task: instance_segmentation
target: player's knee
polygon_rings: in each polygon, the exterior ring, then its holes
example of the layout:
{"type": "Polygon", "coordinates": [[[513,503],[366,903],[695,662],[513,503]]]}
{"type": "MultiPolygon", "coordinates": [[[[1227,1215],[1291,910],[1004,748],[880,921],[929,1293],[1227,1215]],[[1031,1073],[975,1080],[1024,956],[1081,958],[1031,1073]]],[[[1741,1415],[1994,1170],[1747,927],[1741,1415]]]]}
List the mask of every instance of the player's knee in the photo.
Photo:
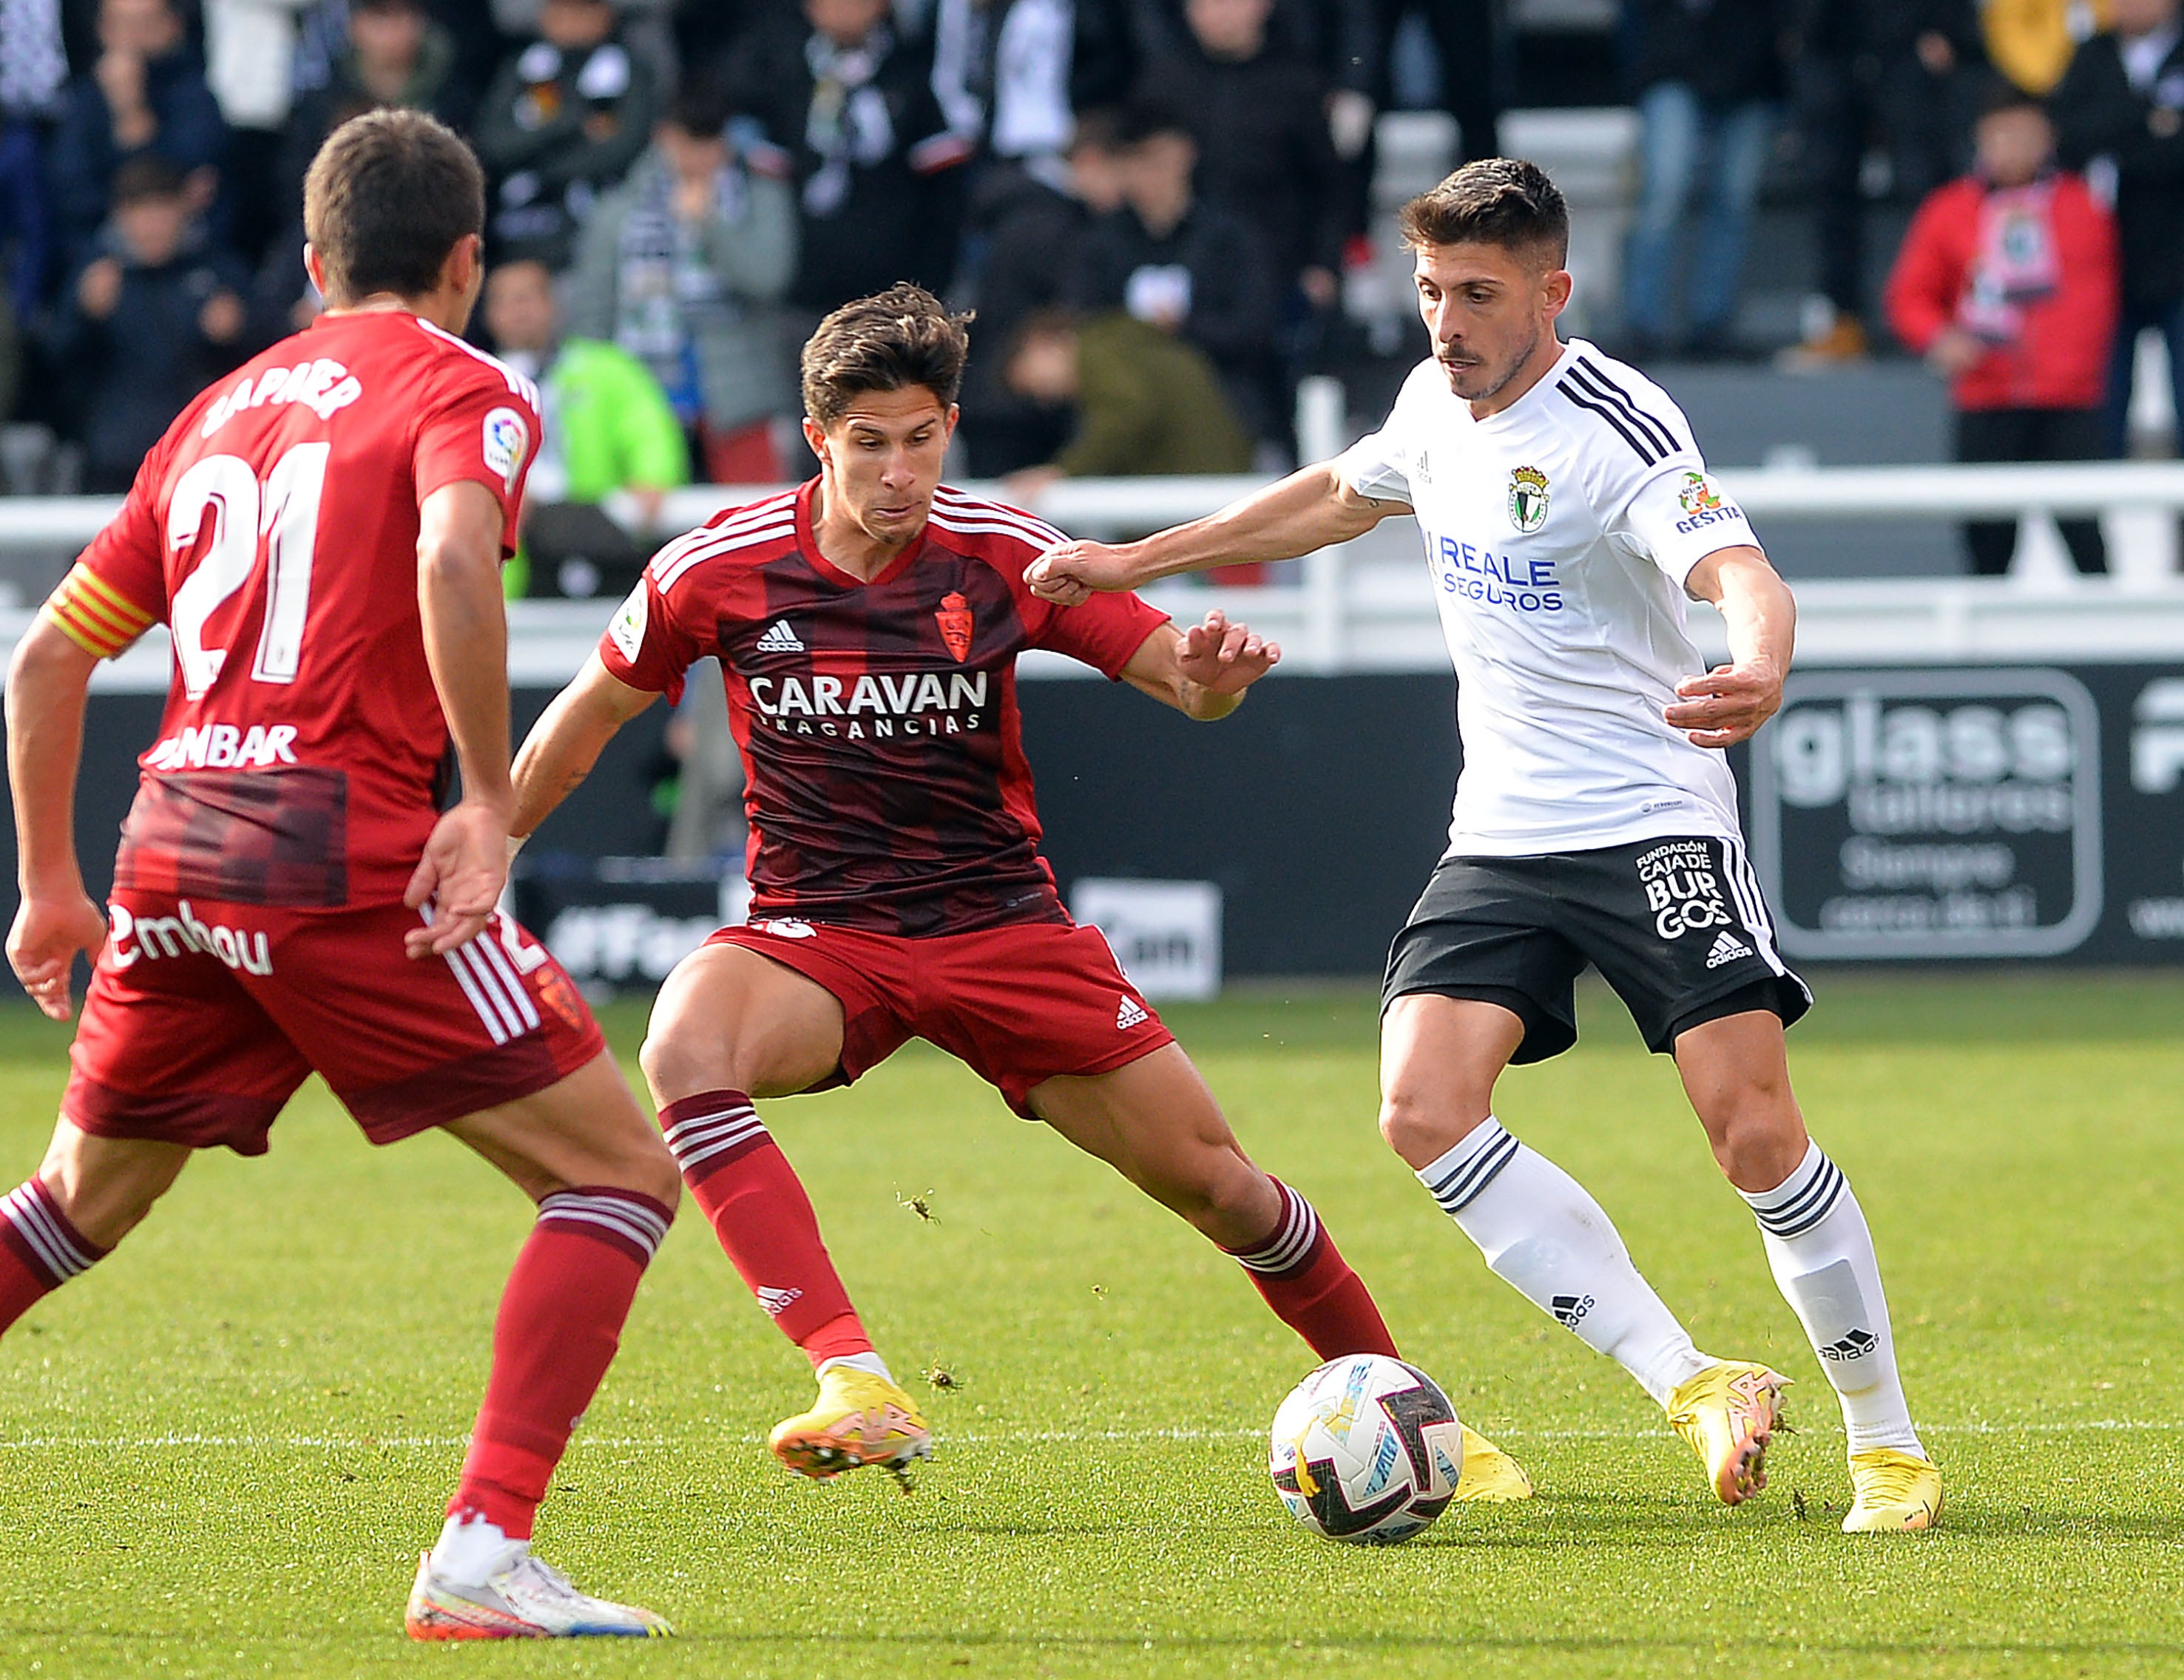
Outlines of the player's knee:
{"type": "Polygon", "coordinates": [[[1718,1164],[1736,1188],[1754,1193],[1774,1188],[1789,1177],[1804,1155],[1808,1142],[1801,1115],[1786,1089],[1776,1089],[1771,1082],[1756,1078],[1721,1092],[1710,1104],[1710,1112],[1703,1115],[1718,1164]]]}
{"type": "Polygon", "coordinates": [[[672,1024],[655,1021],[639,1049],[638,1062],[655,1102],[662,1104],[708,1090],[733,1087],[733,1071],[713,1065],[719,1058],[710,1051],[700,1053],[694,1049],[688,1036],[674,1031],[672,1024]]]}
{"type": "Polygon", "coordinates": [[[1440,1157],[1487,1117],[1487,1105],[1456,1098],[1429,1099],[1421,1093],[1398,1088],[1384,1093],[1379,1116],[1379,1129],[1384,1141],[1398,1156],[1416,1169],[1440,1157]]]}

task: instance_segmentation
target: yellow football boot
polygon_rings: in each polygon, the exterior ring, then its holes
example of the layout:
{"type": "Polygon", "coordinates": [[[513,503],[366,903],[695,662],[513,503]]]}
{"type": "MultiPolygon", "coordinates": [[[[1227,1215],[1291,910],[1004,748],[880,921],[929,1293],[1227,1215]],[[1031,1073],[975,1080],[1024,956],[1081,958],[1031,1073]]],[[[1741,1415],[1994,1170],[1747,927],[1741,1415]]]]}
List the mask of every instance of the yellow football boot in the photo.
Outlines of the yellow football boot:
{"type": "Polygon", "coordinates": [[[1855,1499],[1841,1526],[1844,1533],[1897,1533],[1925,1530],[1937,1521],[1944,1499],[1938,1468],[1929,1460],[1892,1449],[1881,1448],[1852,1455],[1849,1461],[1855,1499]]]}
{"type": "Polygon", "coordinates": [[[1763,1365],[1726,1360],[1710,1366],[1675,1388],[1668,1409],[1670,1425],[1705,1464],[1713,1489],[1724,1503],[1735,1506],[1765,1487],[1764,1457],[1780,1412],[1780,1392],[1790,1380],[1763,1365]]]}
{"type": "Polygon", "coordinates": [[[838,1364],[821,1377],[818,1399],[811,1410],[778,1423],[769,1434],[769,1449],[792,1472],[825,1481],[844,1471],[879,1464],[903,1475],[912,1462],[932,1456],[932,1435],[914,1400],[888,1378],[838,1364]]]}
{"type": "Polygon", "coordinates": [[[1456,1502],[1501,1503],[1531,1498],[1535,1490],[1527,1475],[1516,1460],[1466,1424],[1462,1427],[1462,1460],[1460,1477],[1453,1496],[1456,1502]]]}

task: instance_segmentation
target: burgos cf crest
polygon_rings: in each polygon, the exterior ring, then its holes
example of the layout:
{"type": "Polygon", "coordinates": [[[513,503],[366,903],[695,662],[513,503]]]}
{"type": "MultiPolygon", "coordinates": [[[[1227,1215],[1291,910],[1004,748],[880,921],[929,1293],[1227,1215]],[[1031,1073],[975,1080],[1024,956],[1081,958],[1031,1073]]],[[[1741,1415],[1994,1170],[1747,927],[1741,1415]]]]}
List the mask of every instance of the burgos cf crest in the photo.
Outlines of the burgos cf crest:
{"type": "Polygon", "coordinates": [[[1507,496],[1507,509],[1512,525],[1519,533],[1530,534],[1540,531],[1546,520],[1549,505],[1549,484],[1546,475],[1535,467],[1523,466],[1512,470],[1507,496]]]}
{"type": "Polygon", "coordinates": [[[1704,473],[1695,470],[1686,470],[1679,494],[1680,503],[1687,515],[1718,509],[1722,506],[1721,496],[1704,473]]]}
{"type": "Polygon", "coordinates": [[[952,592],[944,596],[934,615],[944,643],[956,661],[960,664],[967,659],[972,643],[973,618],[966,598],[960,592],[952,592]]]}

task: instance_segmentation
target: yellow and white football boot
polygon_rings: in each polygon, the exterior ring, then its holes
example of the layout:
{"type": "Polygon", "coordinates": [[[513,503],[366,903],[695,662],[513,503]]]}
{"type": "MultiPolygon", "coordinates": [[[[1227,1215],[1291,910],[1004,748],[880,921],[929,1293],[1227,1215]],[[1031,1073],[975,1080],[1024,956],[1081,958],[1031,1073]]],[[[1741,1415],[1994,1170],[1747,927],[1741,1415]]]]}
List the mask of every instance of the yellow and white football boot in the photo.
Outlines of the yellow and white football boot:
{"type": "Polygon", "coordinates": [[[1939,1469],[1930,1460],[1892,1449],[1881,1448],[1852,1455],[1849,1462],[1855,1499],[1841,1526],[1844,1533],[1901,1533],[1926,1530],[1937,1522],[1944,1499],[1939,1469]]]}
{"type": "Polygon", "coordinates": [[[1705,1465],[1713,1490],[1725,1505],[1736,1505],[1765,1488],[1764,1459],[1780,1410],[1780,1393],[1790,1381],[1763,1365],[1725,1360],[1703,1370],[1673,1390],[1668,1410],[1669,1424],[1705,1465]]]}
{"type": "Polygon", "coordinates": [[[911,1397],[888,1378],[845,1366],[833,1365],[821,1376],[818,1399],[811,1410],[783,1421],[770,1432],[768,1447],[786,1467],[798,1474],[824,1482],[847,1470],[879,1464],[903,1476],[914,1461],[932,1456],[931,1432],[911,1397]]]}
{"type": "Polygon", "coordinates": [[[1463,1455],[1460,1477],[1453,1496],[1456,1502],[1489,1504],[1529,1499],[1534,1494],[1533,1483],[1515,1460],[1466,1424],[1461,1427],[1463,1455]]]}

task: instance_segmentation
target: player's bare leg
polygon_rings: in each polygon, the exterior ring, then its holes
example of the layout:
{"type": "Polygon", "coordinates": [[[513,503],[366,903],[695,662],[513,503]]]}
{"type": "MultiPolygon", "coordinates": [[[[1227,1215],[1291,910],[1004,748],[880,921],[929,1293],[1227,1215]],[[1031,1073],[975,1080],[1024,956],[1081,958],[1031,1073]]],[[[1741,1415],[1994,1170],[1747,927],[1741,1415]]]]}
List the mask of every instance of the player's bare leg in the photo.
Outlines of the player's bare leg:
{"type": "Polygon", "coordinates": [[[1702,1354],[1639,1272],[1604,1209],[1568,1174],[1506,1132],[1490,1112],[1494,1084],[1524,1040],[1524,1023],[1514,1011],[1485,1000],[1413,993],[1394,999],[1383,1019],[1381,1132],[1502,1278],[1598,1351],[1615,1359],[1669,1414],[1688,1441],[1687,1411],[1707,1420],[1707,1443],[1699,1447],[1717,1494],[1736,1504],[1761,1486],[1763,1451],[1773,1425],[1773,1387],[1758,1406],[1690,1404],[1689,1384],[1730,1366],[1702,1354]]]}
{"type": "Polygon", "coordinates": [[[58,1121],[49,1148],[36,1175],[0,1199],[0,1333],[38,1300],[107,1255],[142,1220],[176,1178],[192,1151],[184,1146],[153,1140],[99,1137],[85,1132],[64,1117],[58,1121]]]}
{"type": "Polygon", "coordinates": [[[538,1219],[512,1271],[495,1323],[492,1374],[439,1543],[421,1561],[405,1617],[409,1633],[417,1639],[666,1633],[666,1624],[648,1611],[588,1597],[529,1553],[533,1518],[577,1420],[587,1409],[614,1355],[639,1279],[672,1218],[680,1188],[675,1165],[606,1052],[533,1096],[467,1115],[443,1127],[493,1164],[539,1204],[538,1219]]]}
{"type": "Polygon", "coordinates": [[[872,1463],[900,1471],[931,1453],[931,1435],[913,1399],[897,1385],[867,1334],[827,1254],[808,1194],[751,1106],[751,1097],[794,1094],[825,1080],[840,1064],[844,1021],[840,1003],[818,983],[748,948],[706,945],[680,963],[658,993],[641,1059],[668,1145],[723,1249],[775,1324],[807,1355],[821,1382],[817,1404],[774,1428],[769,1446],[789,1469],[819,1479],[872,1463]]]}
{"type": "Polygon", "coordinates": [[[1751,1011],[1706,1022],[1680,1035],[1674,1048],[1680,1075],[1723,1171],[1755,1210],[1773,1276],[1806,1330],[1842,1409],[1855,1497],[1844,1527],[1853,1532],[1897,1532],[1928,1528],[1940,1512],[1942,1481],[1915,1434],[1897,1373],[1888,1310],[1869,1227],[1845,1177],[1808,1135],[1790,1083],[1781,1021],[1770,1011],[1751,1011]]]}
{"type": "Polygon", "coordinates": [[[1341,1256],[1305,1198],[1257,1168],[1245,1155],[1200,1074],[1180,1048],[1172,1042],[1118,1069],[1094,1076],[1055,1076],[1034,1088],[1028,1100],[1034,1112],[1068,1141],[1112,1165],[1135,1185],[1239,1260],[1268,1304],[1324,1359],[1364,1352],[1400,1356],[1370,1294],[1341,1256]]]}

